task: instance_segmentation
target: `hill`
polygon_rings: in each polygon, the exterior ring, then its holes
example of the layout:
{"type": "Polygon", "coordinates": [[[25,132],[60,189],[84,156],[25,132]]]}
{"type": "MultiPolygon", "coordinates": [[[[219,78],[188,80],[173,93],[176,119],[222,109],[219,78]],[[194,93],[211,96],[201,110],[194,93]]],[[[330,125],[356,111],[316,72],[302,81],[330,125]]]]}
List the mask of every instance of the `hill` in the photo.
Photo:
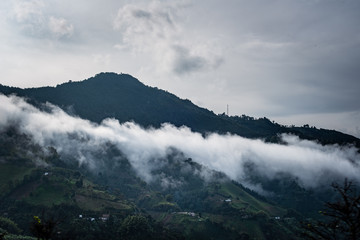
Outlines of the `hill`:
{"type": "Polygon", "coordinates": [[[115,118],[122,122],[133,121],[146,127],[158,127],[163,123],[167,122],[179,127],[185,125],[198,132],[203,133],[209,132],[230,133],[249,138],[262,138],[272,142],[278,142],[278,134],[289,133],[297,135],[301,138],[311,140],[316,140],[324,144],[354,144],[359,148],[360,142],[358,138],[332,130],[311,128],[307,126],[299,127],[286,127],[273,122],[266,118],[255,119],[247,116],[235,116],[217,115],[206,109],[198,107],[189,100],[184,100],[166,91],[144,85],[138,80],[127,74],[101,73],[84,81],[76,82],[71,81],[52,87],[48,87],[21,89],[0,85],[0,92],[6,95],[13,94],[28,98],[31,103],[39,105],[39,103],[49,102],[61,107],[66,111],[98,123],[107,118],[115,118]]]}
{"type": "Polygon", "coordinates": [[[333,193],[321,185],[321,189],[305,188],[295,168],[301,168],[302,174],[313,170],[305,164],[325,166],[309,179],[341,179],[349,168],[351,173],[356,175],[358,154],[357,149],[344,146],[322,146],[316,142],[300,141],[300,145],[286,147],[280,134],[289,133],[325,144],[345,145],[351,143],[359,147],[359,139],[339,132],[306,126],[300,127],[284,127],[265,118],[256,119],[244,115],[238,116],[217,115],[165,91],[146,86],[128,74],[102,73],[81,82],[69,82],[53,87],[23,89],[0,86],[0,92],[6,95],[15,94],[25,98],[29,104],[18,98],[8,98],[0,96],[4,101],[2,112],[7,116],[1,120],[0,131],[0,215],[0,235],[6,232],[8,239],[25,239],[37,229],[42,231],[53,224],[52,239],[111,239],[115,238],[152,239],[299,239],[299,222],[305,218],[316,217],[323,201],[333,198],[333,193]],[[155,127],[146,130],[133,123],[121,124],[114,120],[101,121],[106,118],[114,118],[122,122],[133,121],[147,127],[155,127]],[[214,132],[235,134],[249,138],[261,138],[267,141],[243,139],[237,136],[210,134],[214,132]],[[82,118],[72,117],[56,108],[49,106],[46,102],[59,106],[68,113],[82,118]],[[156,129],[165,122],[178,126],[186,125],[193,130],[166,125],[156,129]],[[241,184],[252,184],[257,193],[241,184]],[[298,158],[299,153],[305,155],[305,163],[298,158]],[[223,148],[221,152],[210,151],[219,147],[223,148]],[[236,157],[231,156],[232,152],[238,153],[236,157]],[[232,148],[226,147],[235,143],[232,148]]]}
{"type": "Polygon", "coordinates": [[[181,180],[184,184],[171,188],[164,188],[158,180],[148,184],[137,177],[126,158],[110,146],[106,149],[102,149],[103,167],[94,171],[85,166],[79,166],[68,156],[60,156],[54,148],[44,149],[32,141],[31,137],[19,133],[16,128],[1,129],[0,145],[7,147],[0,150],[0,217],[0,234],[5,231],[10,239],[33,239],[27,236],[34,233],[28,229],[37,224],[32,221],[35,215],[45,224],[55,224],[50,239],[112,239],[116,238],[129,239],[208,239],[269,239],[274,236],[278,239],[288,239],[290,233],[296,240],[297,224],[290,225],[288,221],[296,221],[296,216],[289,211],[273,204],[236,182],[229,180],[224,174],[213,172],[211,181],[206,181],[197,174],[204,167],[180,155],[176,151],[170,152],[159,172],[172,177],[173,181],[181,180]],[[288,217],[286,221],[274,220],[275,217],[288,217]]]}

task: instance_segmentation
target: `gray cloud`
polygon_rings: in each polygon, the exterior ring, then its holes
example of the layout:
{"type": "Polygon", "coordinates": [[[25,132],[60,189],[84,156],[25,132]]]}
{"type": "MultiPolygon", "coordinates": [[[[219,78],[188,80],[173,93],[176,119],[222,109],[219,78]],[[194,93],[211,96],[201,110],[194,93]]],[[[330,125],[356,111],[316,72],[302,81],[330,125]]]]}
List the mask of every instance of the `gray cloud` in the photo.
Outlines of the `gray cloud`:
{"type": "Polygon", "coordinates": [[[206,60],[204,58],[197,56],[191,56],[188,50],[183,47],[179,46],[174,46],[175,55],[176,55],[174,63],[174,70],[177,74],[181,74],[188,73],[194,71],[202,70],[207,64],[206,60]]]}
{"type": "Polygon", "coordinates": [[[49,17],[49,28],[52,33],[57,37],[59,38],[64,37],[69,37],[73,34],[74,30],[74,26],[67,21],[66,19],[62,18],[49,17]]]}
{"type": "Polygon", "coordinates": [[[27,1],[19,0],[14,1],[14,5],[12,14],[15,21],[20,28],[23,33],[32,37],[39,38],[53,38],[58,39],[64,37],[71,37],[74,31],[74,26],[70,23],[66,19],[52,16],[46,13],[47,3],[42,0],[31,0],[27,1]]]}
{"type": "Polygon", "coordinates": [[[122,44],[124,44],[131,48],[139,48],[149,50],[156,41],[168,41],[172,34],[176,33],[176,30],[170,19],[175,15],[176,9],[170,5],[167,11],[158,5],[151,2],[149,5],[141,6],[129,4],[124,6],[119,9],[113,23],[114,29],[120,31],[122,34],[122,44]]]}
{"type": "Polygon", "coordinates": [[[147,5],[142,6],[132,5],[126,5],[119,9],[118,13],[114,21],[114,28],[122,33],[122,43],[117,45],[118,49],[126,48],[130,50],[146,52],[154,55],[158,65],[163,65],[160,67],[179,75],[205,70],[214,69],[220,65],[222,61],[220,56],[215,55],[211,53],[212,49],[204,43],[205,47],[197,45],[189,45],[184,39],[182,27],[179,23],[178,11],[184,7],[176,2],[169,4],[160,4],[157,2],[152,2],[147,5]]]}
{"type": "Polygon", "coordinates": [[[132,13],[134,17],[139,18],[143,18],[150,19],[152,18],[152,14],[149,12],[139,9],[135,10],[132,13]]]}
{"type": "Polygon", "coordinates": [[[258,38],[266,41],[291,42],[283,51],[275,50],[260,53],[258,63],[264,62],[264,71],[271,74],[267,79],[272,84],[263,95],[269,99],[271,104],[281,105],[289,111],[310,112],[338,112],[359,110],[359,105],[355,103],[360,99],[352,90],[360,88],[359,82],[355,76],[359,76],[359,59],[360,53],[357,49],[360,43],[358,33],[355,28],[355,23],[360,21],[359,15],[355,15],[354,9],[360,9],[359,3],[354,1],[346,1],[342,2],[336,1],[271,1],[267,4],[275,5],[261,7],[258,0],[248,6],[255,8],[258,13],[263,13],[266,17],[251,21],[250,25],[253,29],[246,29],[246,33],[252,33],[254,38],[258,38]]]}
{"type": "MultiPolygon", "coordinates": [[[[169,124],[164,124],[160,129],[144,129],[134,123],[129,122],[120,125],[116,119],[106,119],[100,125],[78,118],[70,116],[55,106],[48,105],[49,112],[43,112],[28,104],[18,97],[7,97],[0,94],[0,128],[16,123],[20,131],[32,137],[36,143],[44,147],[54,146],[61,155],[72,156],[81,164],[85,164],[93,169],[99,168],[99,152],[109,142],[124,154],[140,177],[147,182],[158,181],[166,188],[180,186],[182,182],[160,172],[154,176],[154,171],[162,166],[171,149],[176,149],[185,156],[206,167],[203,173],[197,173],[207,179],[209,175],[206,169],[220,171],[232,179],[258,190],[259,186],[248,182],[250,172],[247,166],[252,166],[252,171],[269,180],[277,178],[281,174],[289,175],[305,188],[314,188],[322,186],[328,186],[332,181],[346,177],[355,180],[360,180],[360,156],[356,148],[349,146],[341,147],[336,145],[324,146],[312,141],[302,140],[295,136],[283,135],[282,138],[286,145],[272,144],[266,143],[261,140],[252,140],[233,135],[225,135],[211,134],[205,137],[185,127],[177,128],[169,124]]],[[[187,171],[185,168],[180,171],[187,171]]]]}
{"type": "Polygon", "coordinates": [[[183,46],[178,45],[174,45],[172,48],[173,52],[174,50],[173,70],[176,74],[181,75],[190,73],[198,71],[215,69],[219,67],[223,63],[223,59],[218,56],[208,56],[204,57],[196,54],[191,53],[189,49],[188,49],[183,46]]]}
{"type": "Polygon", "coordinates": [[[21,31],[29,35],[33,36],[37,36],[44,35],[44,29],[46,20],[44,14],[43,15],[44,3],[40,0],[34,0],[32,1],[16,1],[15,3],[13,12],[15,21],[20,25],[21,31]]]}

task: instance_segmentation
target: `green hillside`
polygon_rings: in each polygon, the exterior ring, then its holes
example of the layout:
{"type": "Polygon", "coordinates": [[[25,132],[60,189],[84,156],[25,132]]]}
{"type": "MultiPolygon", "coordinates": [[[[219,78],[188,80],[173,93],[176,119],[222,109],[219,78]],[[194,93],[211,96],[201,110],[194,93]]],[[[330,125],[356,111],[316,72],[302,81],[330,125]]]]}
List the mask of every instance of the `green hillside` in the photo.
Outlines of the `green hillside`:
{"type": "MultiPolygon", "coordinates": [[[[56,222],[55,231],[61,234],[53,234],[51,239],[62,239],[65,235],[69,239],[109,239],[124,236],[135,228],[140,237],[148,236],[152,239],[222,239],[270,239],[269,236],[277,236],[277,239],[288,239],[289,234],[296,239],[296,227],[290,226],[285,221],[273,219],[286,216],[287,210],[265,200],[236,182],[228,180],[224,174],[214,172],[213,181],[207,182],[194,173],[203,167],[190,159],[182,158],[174,152],[168,155],[169,164],[160,169],[165,174],[172,174],[176,178],[186,179],[183,185],[175,189],[163,189],[156,181],[149,185],[139,179],[131,169],[118,169],[127,165],[124,163],[111,171],[105,167],[102,174],[77,165],[69,164],[69,159],[65,159],[57,153],[55,148],[45,152],[28,137],[18,133],[13,128],[1,131],[1,145],[7,145],[7,149],[2,151],[0,157],[0,215],[21,229],[13,233],[10,228],[0,226],[0,230],[7,233],[7,239],[17,236],[24,239],[34,234],[29,228],[35,224],[33,219],[36,215],[44,222],[56,222]],[[176,170],[184,167],[194,169],[183,174],[176,170]],[[107,220],[101,220],[105,215],[107,220]]],[[[109,154],[109,163],[113,159],[109,154]]],[[[126,158],[118,161],[127,162],[126,158]]]]}

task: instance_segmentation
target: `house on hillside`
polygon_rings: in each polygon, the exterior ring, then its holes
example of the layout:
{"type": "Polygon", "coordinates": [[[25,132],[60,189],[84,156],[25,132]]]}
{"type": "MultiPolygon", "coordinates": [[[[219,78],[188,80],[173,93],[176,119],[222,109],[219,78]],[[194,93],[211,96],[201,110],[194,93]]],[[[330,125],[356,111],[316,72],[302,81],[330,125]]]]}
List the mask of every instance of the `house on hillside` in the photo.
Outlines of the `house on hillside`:
{"type": "Polygon", "coordinates": [[[105,222],[109,219],[110,215],[108,214],[103,214],[102,217],[98,218],[101,220],[104,222],[105,222]]]}

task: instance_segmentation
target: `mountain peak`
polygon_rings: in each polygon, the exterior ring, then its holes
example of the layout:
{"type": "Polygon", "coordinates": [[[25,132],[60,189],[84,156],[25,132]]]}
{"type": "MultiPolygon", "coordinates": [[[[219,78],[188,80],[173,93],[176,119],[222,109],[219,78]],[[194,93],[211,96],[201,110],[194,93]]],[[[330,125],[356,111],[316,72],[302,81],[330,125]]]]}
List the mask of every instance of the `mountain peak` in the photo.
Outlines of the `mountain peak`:
{"type": "Polygon", "coordinates": [[[79,81],[74,81],[70,80],[67,82],[56,86],[58,87],[67,86],[72,85],[72,86],[80,84],[81,85],[102,85],[102,87],[112,87],[115,83],[115,85],[122,84],[128,84],[143,85],[139,80],[128,74],[120,73],[120,74],[113,72],[102,72],[97,74],[93,77],[91,77],[87,79],[79,81]]]}
{"type": "Polygon", "coordinates": [[[170,123],[178,127],[185,125],[195,131],[202,133],[212,132],[237,134],[244,137],[268,139],[270,141],[276,141],[278,133],[289,133],[297,135],[304,139],[317,140],[324,144],[334,144],[355,143],[356,146],[360,146],[360,140],[354,137],[339,132],[322,129],[295,127],[288,128],[272,122],[267,119],[258,119],[242,117],[229,117],[225,115],[216,115],[213,112],[195,105],[190,100],[184,100],[166,91],[144,85],[139,80],[128,74],[109,72],[102,72],[88,79],[76,82],[72,81],[53,87],[34,88],[24,89],[0,86],[0,91],[6,95],[14,93],[20,96],[26,97],[34,103],[42,103],[49,102],[66,110],[71,109],[71,112],[83,118],[99,123],[106,118],[114,118],[122,122],[133,121],[145,127],[153,126],[158,127],[164,123],[170,123]]]}

